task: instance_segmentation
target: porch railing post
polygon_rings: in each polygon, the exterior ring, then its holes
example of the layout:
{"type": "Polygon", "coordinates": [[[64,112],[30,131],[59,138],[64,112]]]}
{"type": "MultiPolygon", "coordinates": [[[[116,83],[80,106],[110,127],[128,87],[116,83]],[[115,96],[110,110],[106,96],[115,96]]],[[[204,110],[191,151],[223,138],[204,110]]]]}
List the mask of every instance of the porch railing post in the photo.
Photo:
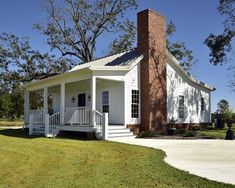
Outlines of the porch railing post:
{"type": "Polygon", "coordinates": [[[104,113],[103,115],[104,119],[102,127],[103,126],[102,132],[103,130],[102,135],[104,140],[107,140],[108,138],[108,113],[104,113]]]}
{"type": "Polygon", "coordinates": [[[33,114],[29,114],[29,134],[30,136],[33,135],[33,114]]]}
{"type": "Polygon", "coordinates": [[[45,122],[45,116],[48,112],[48,89],[49,88],[45,87],[43,93],[43,102],[44,100],[43,105],[43,110],[44,108],[43,114],[44,120],[45,122]]]}
{"type": "Polygon", "coordinates": [[[96,125],[96,119],[95,117],[96,113],[95,115],[96,103],[96,77],[92,75],[91,78],[91,115],[92,113],[91,122],[92,126],[95,127],[96,125]]]}
{"type": "Polygon", "coordinates": [[[60,125],[63,125],[65,122],[65,83],[62,82],[61,84],[60,97],[60,125]]]}
{"type": "Polygon", "coordinates": [[[48,137],[49,135],[49,114],[46,114],[45,117],[45,136],[48,137]]]}
{"type": "Polygon", "coordinates": [[[23,128],[27,128],[26,127],[29,122],[29,91],[25,89],[24,92],[24,124],[23,128]]]}

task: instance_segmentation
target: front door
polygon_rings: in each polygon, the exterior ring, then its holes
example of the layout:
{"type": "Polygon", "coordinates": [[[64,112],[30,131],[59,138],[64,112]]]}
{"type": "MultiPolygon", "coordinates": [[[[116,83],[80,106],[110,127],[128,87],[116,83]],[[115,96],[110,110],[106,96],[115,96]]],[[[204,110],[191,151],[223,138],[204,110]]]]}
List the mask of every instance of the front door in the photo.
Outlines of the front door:
{"type": "Polygon", "coordinates": [[[84,93],[80,93],[82,94],[78,94],[78,107],[85,107],[86,105],[86,94],[84,93]]]}

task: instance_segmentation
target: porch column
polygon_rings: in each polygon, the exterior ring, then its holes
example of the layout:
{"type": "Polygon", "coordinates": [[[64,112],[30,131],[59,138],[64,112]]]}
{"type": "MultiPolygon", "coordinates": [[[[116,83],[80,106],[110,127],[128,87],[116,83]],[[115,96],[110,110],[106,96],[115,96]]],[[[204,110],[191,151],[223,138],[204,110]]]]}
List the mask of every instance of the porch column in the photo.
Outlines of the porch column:
{"type": "Polygon", "coordinates": [[[44,116],[44,121],[45,119],[45,115],[48,114],[48,89],[49,88],[45,87],[43,93],[43,102],[44,116]]]}
{"type": "Polygon", "coordinates": [[[24,91],[24,128],[26,128],[26,126],[29,122],[29,92],[26,88],[24,91]]]}
{"type": "Polygon", "coordinates": [[[93,110],[96,110],[96,77],[92,75],[91,78],[91,110],[92,116],[91,121],[93,126],[96,126],[95,117],[95,111],[93,110]]]}
{"type": "Polygon", "coordinates": [[[65,122],[65,116],[64,118],[65,114],[65,83],[62,82],[61,84],[60,93],[60,123],[62,126],[65,122]]]}

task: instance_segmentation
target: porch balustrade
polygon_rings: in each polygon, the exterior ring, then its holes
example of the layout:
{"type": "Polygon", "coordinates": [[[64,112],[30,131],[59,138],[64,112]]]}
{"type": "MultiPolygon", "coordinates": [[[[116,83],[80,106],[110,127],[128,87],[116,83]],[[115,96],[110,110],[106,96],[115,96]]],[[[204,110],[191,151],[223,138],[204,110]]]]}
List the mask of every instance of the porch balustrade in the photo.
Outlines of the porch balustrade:
{"type": "Polygon", "coordinates": [[[44,122],[44,115],[43,110],[30,110],[29,113],[30,114],[34,115],[33,116],[33,123],[36,124],[43,124],[44,122]]]}
{"type": "Polygon", "coordinates": [[[67,107],[69,108],[65,108],[65,124],[78,125],[85,125],[90,126],[91,124],[91,112],[89,107],[67,107]]]}

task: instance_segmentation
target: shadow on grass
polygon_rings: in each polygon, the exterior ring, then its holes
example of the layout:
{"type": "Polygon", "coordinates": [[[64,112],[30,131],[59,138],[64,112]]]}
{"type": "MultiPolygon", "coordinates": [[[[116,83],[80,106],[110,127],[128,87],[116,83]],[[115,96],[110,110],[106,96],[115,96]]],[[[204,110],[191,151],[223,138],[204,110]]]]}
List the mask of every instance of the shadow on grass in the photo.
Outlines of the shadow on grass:
{"type": "Polygon", "coordinates": [[[70,139],[77,140],[88,141],[92,141],[97,140],[95,136],[95,134],[93,134],[85,132],[81,132],[65,131],[60,131],[59,135],[55,138],[60,139],[70,139]]]}
{"type": "Polygon", "coordinates": [[[21,128],[19,129],[0,129],[0,135],[2,135],[12,137],[24,138],[31,139],[42,137],[43,136],[29,136],[28,134],[28,130],[24,130],[21,128]]]}
{"type": "MultiPolygon", "coordinates": [[[[78,140],[89,141],[93,141],[97,139],[94,137],[90,137],[84,132],[78,132],[62,131],[64,132],[60,132],[60,134],[55,138],[58,139],[69,139],[78,140]]],[[[44,137],[42,135],[38,136],[29,136],[28,134],[28,130],[18,129],[1,129],[0,127],[0,135],[8,136],[11,137],[31,139],[44,137]]]]}

